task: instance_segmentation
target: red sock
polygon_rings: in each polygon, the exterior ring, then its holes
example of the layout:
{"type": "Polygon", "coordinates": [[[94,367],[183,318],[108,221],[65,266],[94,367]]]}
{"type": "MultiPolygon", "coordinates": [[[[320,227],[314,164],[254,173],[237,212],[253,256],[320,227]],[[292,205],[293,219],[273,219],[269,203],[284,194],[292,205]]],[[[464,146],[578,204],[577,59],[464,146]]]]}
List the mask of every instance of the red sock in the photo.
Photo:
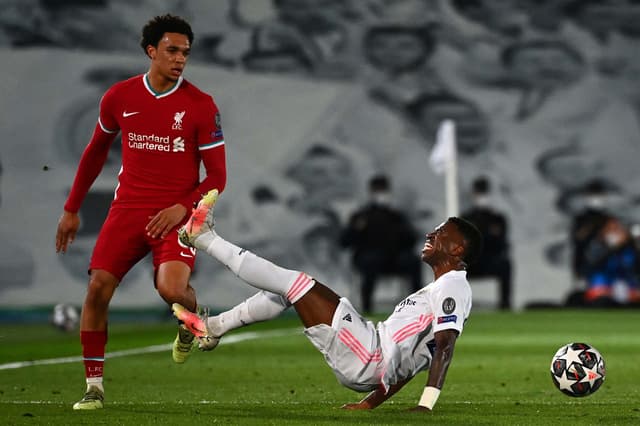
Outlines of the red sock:
{"type": "Polygon", "coordinates": [[[80,331],[80,340],[83,348],[82,352],[85,369],[85,375],[87,379],[92,378],[102,377],[103,375],[104,356],[107,339],[107,331],[80,331]]]}

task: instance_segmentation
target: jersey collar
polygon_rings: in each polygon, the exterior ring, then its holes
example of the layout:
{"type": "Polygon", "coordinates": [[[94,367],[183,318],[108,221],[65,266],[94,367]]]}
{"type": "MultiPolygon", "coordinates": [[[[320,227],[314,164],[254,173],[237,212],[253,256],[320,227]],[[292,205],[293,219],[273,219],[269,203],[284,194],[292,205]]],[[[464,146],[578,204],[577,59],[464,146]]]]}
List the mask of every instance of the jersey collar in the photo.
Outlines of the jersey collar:
{"type": "Polygon", "coordinates": [[[143,74],[143,82],[145,87],[151,95],[157,99],[162,98],[168,96],[178,90],[183,80],[183,76],[180,76],[174,85],[169,89],[163,92],[156,92],[151,86],[148,80],[148,73],[143,74]]]}
{"type": "Polygon", "coordinates": [[[445,273],[438,278],[438,280],[446,276],[453,276],[458,275],[464,278],[466,278],[467,272],[466,270],[452,270],[445,273]]]}

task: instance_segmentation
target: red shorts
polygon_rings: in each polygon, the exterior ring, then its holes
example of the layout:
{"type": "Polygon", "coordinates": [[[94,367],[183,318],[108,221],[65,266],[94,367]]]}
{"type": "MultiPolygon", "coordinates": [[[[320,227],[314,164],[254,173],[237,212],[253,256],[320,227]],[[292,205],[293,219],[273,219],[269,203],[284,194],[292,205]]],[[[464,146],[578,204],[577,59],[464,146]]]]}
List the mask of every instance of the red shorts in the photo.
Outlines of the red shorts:
{"type": "Polygon", "coordinates": [[[184,245],[178,239],[177,229],[189,219],[188,214],[181,223],[164,238],[153,238],[147,235],[145,228],[151,217],[157,213],[158,209],[135,209],[111,208],[99,234],[93,252],[90,264],[90,270],[97,269],[106,270],[121,280],[130,269],[150,252],[152,253],[154,269],[157,269],[159,265],[168,261],[178,260],[183,262],[193,269],[196,255],[196,249],[184,245]]]}

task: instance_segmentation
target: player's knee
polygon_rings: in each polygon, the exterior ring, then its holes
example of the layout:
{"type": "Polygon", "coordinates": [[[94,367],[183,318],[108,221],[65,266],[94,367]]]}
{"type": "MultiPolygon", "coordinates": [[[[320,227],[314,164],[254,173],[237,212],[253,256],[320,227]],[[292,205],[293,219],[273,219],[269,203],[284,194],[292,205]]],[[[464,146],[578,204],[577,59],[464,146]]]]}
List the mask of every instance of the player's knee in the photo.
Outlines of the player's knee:
{"type": "Polygon", "coordinates": [[[168,286],[160,282],[156,282],[156,288],[158,293],[164,300],[168,302],[173,299],[174,296],[175,298],[175,291],[171,291],[173,290],[168,286]]]}
{"type": "Polygon", "coordinates": [[[89,281],[86,297],[86,303],[92,305],[101,305],[109,303],[117,286],[118,283],[102,279],[96,276],[92,276],[89,281]]]}
{"type": "Polygon", "coordinates": [[[157,288],[158,294],[168,303],[178,302],[182,302],[185,298],[185,293],[187,290],[187,286],[169,285],[165,283],[157,282],[157,288]]]}

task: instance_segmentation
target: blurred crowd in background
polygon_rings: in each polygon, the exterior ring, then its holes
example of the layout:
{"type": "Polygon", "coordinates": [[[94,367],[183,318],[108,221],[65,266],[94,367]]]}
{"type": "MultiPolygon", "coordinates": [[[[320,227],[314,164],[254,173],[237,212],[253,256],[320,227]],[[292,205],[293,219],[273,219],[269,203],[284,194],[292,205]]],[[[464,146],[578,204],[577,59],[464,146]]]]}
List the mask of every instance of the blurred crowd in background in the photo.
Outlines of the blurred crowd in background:
{"type": "MultiPolygon", "coordinates": [[[[341,105],[342,122],[335,121],[325,135],[337,143],[313,142],[297,161],[284,168],[281,175],[298,183],[303,196],[289,197],[267,181],[255,185],[249,195],[255,209],[277,204],[288,210],[316,215],[318,225],[299,236],[306,253],[318,249],[327,265],[336,264],[340,230],[346,223],[346,212],[337,205],[342,200],[363,197],[365,186],[348,181],[353,171],[348,146],[366,149],[372,158],[371,172],[391,174],[399,191],[396,202],[422,230],[422,222],[441,216],[434,207],[416,202],[416,192],[402,182],[410,179],[391,167],[407,160],[396,149],[391,155],[385,137],[419,140],[423,150],[431,149],[437,127],[443,118],[454,118],[457,129],[463,207],[470,207],[472,183],[483,169],[494,189],[493,202],[503,210],[512,225],[510,238],[521,245],[538,232],[541,223],[553,232],[564,228],[564,235],[544,244],[544,257],[549,264],[570,265],[575,285],[567,303],[623,304],[640,302],[638,287],[640,232],[640,194],[635,161],[628,161],[640,153],[640,58],[637,54],[640,35],[640,1],[630,0],[199,0],[0,0],[0,45],[13,49],[54,48],[106,52],[141,52],[138,44],[141,25],[154,15],[170,12],[190,19],[196,35],[191,62],[230,70],[356,85],[362,90],[341,105]],[[549,218],[531,208],[533,185],[551,191],[553,199],[543,210],[554,210],[561,219],[549,218]],[[401,134],[385,135],[380,113],[401,123],[401,134]],[[367,104],[379,109],[374,113],[360,106],[367,104]],[[620,281],[629,290],[617,291],[620,281]]],[[[122,76],[95,73],[96,82],[111,83],[122,76]]],[[[296,255],[287,253],[289,264],[296,255]]]]}

